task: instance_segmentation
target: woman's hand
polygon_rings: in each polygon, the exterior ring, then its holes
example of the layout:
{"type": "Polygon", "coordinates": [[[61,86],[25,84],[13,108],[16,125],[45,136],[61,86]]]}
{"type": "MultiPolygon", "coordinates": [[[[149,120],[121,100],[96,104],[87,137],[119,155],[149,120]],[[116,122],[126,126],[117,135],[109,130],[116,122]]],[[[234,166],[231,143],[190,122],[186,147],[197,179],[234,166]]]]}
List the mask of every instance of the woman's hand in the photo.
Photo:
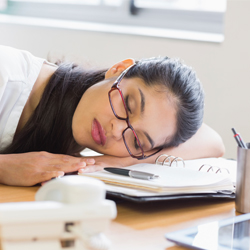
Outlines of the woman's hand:
{"type": "Polygon", "coordinates": [[[84,159],[94,159],[95,161],[95,163],[93,164],[89,164],[85,167],[79,170],[79,173],[88,173],[97,171],[101,170],[106,167],[115,167],[120,168],[135,164],[137,164],[142,163],[139,161],[129,156],[130,157],[119,157],[107,155],[100,155],[102,156],[81,157],[84,159]]]}
{"type": "Polygon", "coordinates": [[[14,154],[6,154],[0,155],[0,183],[2,184],[18,186],[30,186],[49,180],[54,177],[62,176],[66,173],[70,172],[74,172],[85,167],[89,164],[93,165],[95,162],[93,158],[88,158],[76,157],[65,155],[53,154],[45,152],[28,152],[30,153],[14,154]]]}

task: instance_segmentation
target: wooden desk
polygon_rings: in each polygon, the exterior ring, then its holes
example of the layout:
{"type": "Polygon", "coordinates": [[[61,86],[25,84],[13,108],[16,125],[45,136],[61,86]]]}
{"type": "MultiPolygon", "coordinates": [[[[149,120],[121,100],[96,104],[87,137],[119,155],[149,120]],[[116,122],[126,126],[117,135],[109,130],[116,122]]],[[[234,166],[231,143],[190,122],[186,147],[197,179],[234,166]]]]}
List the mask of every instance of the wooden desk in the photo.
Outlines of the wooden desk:
{"type": "MultiPolygon", "coordinates": [[[[135,204],[123,201],[118,201],[117,204],[118,215],[116,219],[112,221],[109,227],[105,233],[108,238],[112,241],[112,246],[111,250],[183,250],[188,248],[179,247],[168,241],[164,238],[164,234],[171,231],[181,229],[185,227],[194,226],[200,223],[204,223],[237,215],[235,211],[234,201],[228,200],[203,200],[181,200],[160,202],[141,204],[135,204]]],[[[12,187],[0,185],[0,202],[32,201],[34,200],[34,196],[39,187],[12,187]]]]}

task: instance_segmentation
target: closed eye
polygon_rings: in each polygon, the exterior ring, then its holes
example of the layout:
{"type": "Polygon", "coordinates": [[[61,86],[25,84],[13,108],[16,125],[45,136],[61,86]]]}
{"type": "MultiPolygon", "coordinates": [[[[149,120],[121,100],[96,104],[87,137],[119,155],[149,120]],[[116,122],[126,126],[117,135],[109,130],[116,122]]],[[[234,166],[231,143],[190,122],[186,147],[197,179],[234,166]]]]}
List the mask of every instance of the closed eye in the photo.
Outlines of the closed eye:
{"type": "Polygon", "coordinates": [[[128,103],[129,96],[127,95],[125,99],[126,106],[128,111],[129,111],[130,114],[132,114],[132,112],[129,106],[129,101],[128,103]]]}
{"type": "Polygon", "coordinates": [[[134,146],[137,151],[139,148],[140,148],[137,140],[135,136],[134,139],[134,146]]]}

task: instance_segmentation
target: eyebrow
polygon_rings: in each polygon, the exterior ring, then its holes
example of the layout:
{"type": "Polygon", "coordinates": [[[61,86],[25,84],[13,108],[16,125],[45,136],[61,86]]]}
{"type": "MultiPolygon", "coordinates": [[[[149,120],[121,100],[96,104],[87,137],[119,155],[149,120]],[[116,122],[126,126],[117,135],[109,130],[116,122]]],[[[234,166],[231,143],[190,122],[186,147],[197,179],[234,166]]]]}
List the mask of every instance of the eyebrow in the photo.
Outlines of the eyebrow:
{"type": "MultiPolygon", "coordinates": [[[[145,96],[141,89],[139,88],[138,88],[140,93],[141,101],[141,106],[140,104],[141,108],[140,107],[141,116],[142,116],[145,110],[145,96]]],[[[148,133],[144,131],[143,132],[144,134],[147,138],[151,145],[151,148],[154,148],[155,143],[148,133]]]]}

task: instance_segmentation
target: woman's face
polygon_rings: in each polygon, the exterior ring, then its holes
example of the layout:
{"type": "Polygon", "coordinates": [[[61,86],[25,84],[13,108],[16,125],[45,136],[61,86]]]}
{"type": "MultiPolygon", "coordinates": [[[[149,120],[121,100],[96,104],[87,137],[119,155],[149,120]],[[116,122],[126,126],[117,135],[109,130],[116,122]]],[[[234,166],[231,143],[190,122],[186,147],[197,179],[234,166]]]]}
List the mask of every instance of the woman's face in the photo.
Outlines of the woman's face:
{"type": "MultiPolygon", "coordinates": [[[[74,114],[72,123],[73,135],[77,143],[100,153],[122,157],[129,156],[123,140],[122,134],[127,125],[126,121],[117,119],[112,111],[109,100],[108,93],[120,72],[115,72],[111,77],[91,87],[85,92],[80,101],[74,114]]],[[[146,152],[150,152],[153,146],[158,147],[169,141],[176,131],[176,111],[174,107],[173,102],[169,99],[165,89],[161,93],[158,86],[157,88],[146,86],[140,78],[133,78],[129,79],[123,78],[119,86],[126,101],[129,111],[129,120],[146,152]]],[[[127,137],[128,143],[134,146],[134,142],[130,141],[135,139],[127,137]]],[[[113,102],[122,102],[118,96],[114,97],[113,102]]]]}

